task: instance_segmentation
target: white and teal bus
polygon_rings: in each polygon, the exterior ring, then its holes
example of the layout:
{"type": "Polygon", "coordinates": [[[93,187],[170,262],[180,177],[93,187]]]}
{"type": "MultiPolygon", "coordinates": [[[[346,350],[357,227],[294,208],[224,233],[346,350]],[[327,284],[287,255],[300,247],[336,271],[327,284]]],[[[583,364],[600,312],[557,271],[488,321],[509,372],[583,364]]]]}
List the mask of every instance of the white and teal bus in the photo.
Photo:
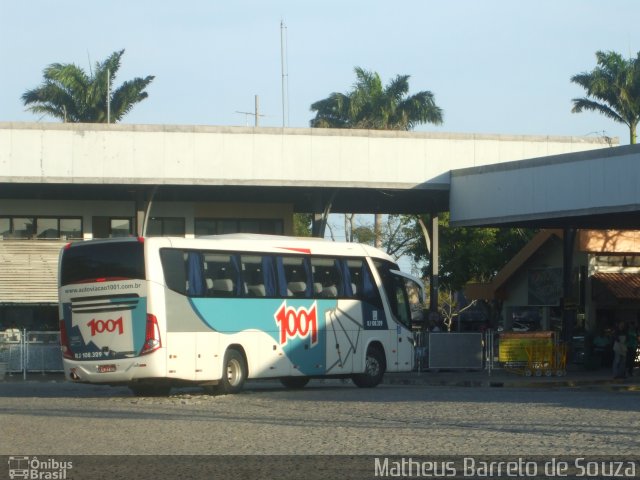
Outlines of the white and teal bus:
{"type": "Polygon", "coordinates": [[[172,386],[191,385],[213,386],[222,393],[237,393],[247,379],[278,378],[286,387],[301,388],[313,377],[351,378],[358,387],[374,387],[380,382],[385,371],[410,371],[414,363],[411,318],[424,297],[420,280],[400,272],[391,256],[366,245],[287,237],[237,234],[192,239],[163,237],[92,240],[68,244],[61,252],[59,266],[59,305],[61,338],[65,375],[70,381],[129,386],[136,395],[166,395],[172,386]]]}

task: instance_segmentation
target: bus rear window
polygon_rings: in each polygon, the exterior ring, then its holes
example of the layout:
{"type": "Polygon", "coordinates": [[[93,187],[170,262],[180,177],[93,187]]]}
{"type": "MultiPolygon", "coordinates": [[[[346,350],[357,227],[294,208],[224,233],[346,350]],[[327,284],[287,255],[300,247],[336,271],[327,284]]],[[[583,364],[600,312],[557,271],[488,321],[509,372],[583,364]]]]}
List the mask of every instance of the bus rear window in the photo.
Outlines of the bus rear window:
{"type": "Polygon", "coordinates": [[[129,279],[145,279],[144,250],[144,244],[138,241],[127,241],[125,242],[84,243],[76,243],[64,251],[61,262],[60,285],[101,281],[129,279]]]}

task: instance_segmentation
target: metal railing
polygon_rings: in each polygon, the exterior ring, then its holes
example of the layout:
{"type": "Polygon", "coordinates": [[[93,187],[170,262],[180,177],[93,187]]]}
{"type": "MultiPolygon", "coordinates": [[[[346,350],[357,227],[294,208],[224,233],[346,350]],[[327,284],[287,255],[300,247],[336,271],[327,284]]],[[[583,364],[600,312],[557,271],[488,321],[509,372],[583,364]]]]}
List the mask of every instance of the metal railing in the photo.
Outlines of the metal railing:
{"type": "Polygon", "coordinates": [[[0,333],[0,362],[5,364],[6,372],[10,374],[22,373],[26,377],[27,372],[38,372],[43,373],[63,371],[62,358],[60,346],[60,332],[20,330],[13,329],[0,333]]]}
{"type": "Polygon", "coordinates": [[[476,332],[468,333],[450,332],[431,332],[415,331],[414,336],[415,366],[418,371],[433,369],[486,369],[490,370],[493,366],[493,333],[488,331],[484,333],[476,332]]]}

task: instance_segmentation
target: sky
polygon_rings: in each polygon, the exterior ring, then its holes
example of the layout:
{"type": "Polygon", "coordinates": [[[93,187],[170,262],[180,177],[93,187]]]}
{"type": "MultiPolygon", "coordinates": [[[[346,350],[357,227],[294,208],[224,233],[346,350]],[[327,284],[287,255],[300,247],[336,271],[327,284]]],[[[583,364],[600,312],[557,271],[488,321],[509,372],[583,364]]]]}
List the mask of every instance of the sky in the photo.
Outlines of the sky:
{"type": "Polygon", "coordinates": [[[410,94],[429,89],[445,114],[442,126],[421,125],[417,131],[530,135],[618,136],[621,144],[629,144],[628,128],[596,113],[571,114],[572,98],[584,96],[584,89],[570,82],[570,76],[594,69],[596,50],[613,50],[628,58],[640,51],[640,3],[636,0],[277,0],[182,0],[178,1],[138,0],[81,1],[77,0],[0,0],[0,121],[49,122],[57,120],[27,112],[19,97],[28,89],[41,85],[43,68],[52,63],[74,63],[87,71],[115,51],[126,49],[115,86],[133,77],[156,76],[147,90],[150,97],[134,107],[121,123],[193,125],[253,125],[253,117],[238,112],[254,112],[254,96],[259,96],[261,127],[307,127],[312,116],[310,105],[334,92],[347,92],[355,82],[354,66],[378,72],[385,84],[398,74],[409,74],[410,94]],[[283,111],[281,58],[286,59],[286,107],[283,111]]]}

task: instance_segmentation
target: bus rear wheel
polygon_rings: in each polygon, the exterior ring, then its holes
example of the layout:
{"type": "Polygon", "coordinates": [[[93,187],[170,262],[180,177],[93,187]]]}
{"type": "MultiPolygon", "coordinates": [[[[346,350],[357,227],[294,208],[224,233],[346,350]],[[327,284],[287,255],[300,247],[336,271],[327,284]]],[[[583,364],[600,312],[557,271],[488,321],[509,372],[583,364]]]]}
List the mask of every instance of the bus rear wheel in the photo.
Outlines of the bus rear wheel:
{"type": "Polygon", "coordinates": [[[385,370],[385,360],[384,353],[377,347],[373,346],[368,349],[366,357],[365,370],[363,374],[357,374],[352,377],[353,383],[360,388],[371,388],[377,386],[382,380],[385,370]]]}
{"type": "Polygon", "coordinates": [[[285,377],[280,379],[283,386],[289,389],[300,389],[306,386],[310,380],[309,377],[285,377]]]}
{"type": "Polygon", "coordinates": [[[247,368],[245,360],[242,354],[237,349],[228,349],[225,354],[223,364],[224,369],[222,377],[220,381],[218,389],[221,393],[228,394],[234,394],[240,392],[242,389],[247,376],[247,368]]]}

